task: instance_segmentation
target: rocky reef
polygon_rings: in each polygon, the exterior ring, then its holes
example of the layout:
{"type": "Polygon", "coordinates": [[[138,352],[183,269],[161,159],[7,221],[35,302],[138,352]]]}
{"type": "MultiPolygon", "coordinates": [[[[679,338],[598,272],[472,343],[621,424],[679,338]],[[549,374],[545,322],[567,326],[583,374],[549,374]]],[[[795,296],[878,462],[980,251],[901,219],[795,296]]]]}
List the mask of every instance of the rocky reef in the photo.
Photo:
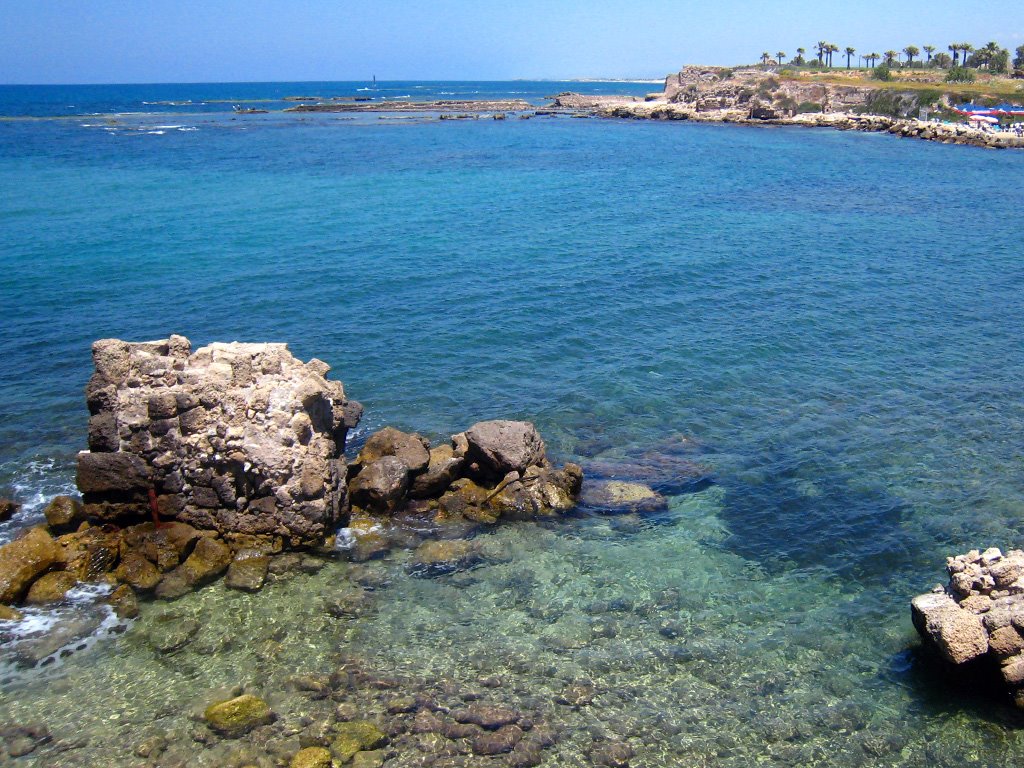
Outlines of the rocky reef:
{"type": "Polygon", "coordinates": [[[1011,133],[1001,133],[960,123],[954,124],[932,122],[916,119],[920,103],[917,91],[895,92],[881,91],[868,84],[843,84],[783,76],[776,72],[754,67],[736,68],[688,66],[667,77],[662,92],[649,95],[644,102],[632,97],[596,97],[566,92],[553,97],[552,111],[609,118],[676,120],[753,125],[786,125],[888,133],[901,137],[987,148],[1024,148],[1024,138],[1011,133]]]}
{"type": "Polygon", "coordinates": [[[947,559],[948,583],[945,587],[937,586],[931,592],[917,596],[912,602],[913,623],[926,644],[952,666],[974,664],[982,667],[996,667],[1018,708],[1024,709],[1024,551],[1012,550],[1004,555],[997,547],[980,552],[976,550],[947,559]]]}
{"type": "MultiPolygon", "coordinates": [[[[412,574],[430,576],[470,567],[483,558],[482,548],[466,538],[482,527],[503,521],[556,516],[572,510],[580,494],[583,474],[579,465],[552,466],[539,432],[529,422],[501,420],[479,422],[438,447],[419,435],[387,427],[370,436],[350,466],[344,456],[347,432],[359,422],[363,407],[346,397],[342,383],[325,378],[330,368],[320,360],[298,361],[283,344],[212,344],[192,352],[188,339],[175,335],[166,340],[136,344],[108,338],[92,345],[95,371],[85,391],[89,410],[88,450],[79,453],[77,480],[83,498],[56,497],[45,510],[46,522],[0,548],[0,606],[58,603],[81,583],[101,583],[118,616],[135,616],[138,595],[175,599],[224,575],[227,588],[258,591],[272,573],[304,564],[287,561],[286,550],[310,550],[312,555],[333,555],[343,550],[354,560],[376,559],[394,548],[417,549],[412,574]],[[334,545],[339,527],[344,535],[340,548],[334,545]]],[[[18,611],[7,608],[0,618],[18,619],[18,611]]]]}

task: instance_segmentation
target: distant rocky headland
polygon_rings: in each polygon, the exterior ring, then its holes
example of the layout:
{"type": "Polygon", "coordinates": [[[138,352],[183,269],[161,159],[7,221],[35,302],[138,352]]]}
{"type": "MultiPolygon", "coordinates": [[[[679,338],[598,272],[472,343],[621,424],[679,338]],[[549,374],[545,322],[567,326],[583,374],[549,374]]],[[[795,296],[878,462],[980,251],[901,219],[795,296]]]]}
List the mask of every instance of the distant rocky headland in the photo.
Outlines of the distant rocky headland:
{"type": "MultiPolygon", "coordinates": [[[[773,71],[756,67],[736,68],[688,66],[667,77],[663,92],[650,94],[645,98],[583,95],[576,93],[563,93],[553,98],[553,109],[600,117],[663,120],[684,120],[755,125],[788,125],[879,132],[940,142],[994,148],[1024,148],[1024,137],[1011,132],[996,132],[964,123],[950,123],[919,119],[925,98],[935,95],[909,86],[906,90],[882,88],[866,79],[841,84],[812,76],[784,77],[773,71]]],[[[950,108],[949,96],[940,95],[938,105],[950,108]]]]}

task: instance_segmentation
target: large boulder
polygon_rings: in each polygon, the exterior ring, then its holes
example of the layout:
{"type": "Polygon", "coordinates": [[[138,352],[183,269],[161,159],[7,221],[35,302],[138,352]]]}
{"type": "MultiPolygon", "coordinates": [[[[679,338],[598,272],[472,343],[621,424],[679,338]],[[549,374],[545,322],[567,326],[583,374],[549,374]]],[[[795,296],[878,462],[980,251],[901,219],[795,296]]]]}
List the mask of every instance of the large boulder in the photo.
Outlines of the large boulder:
{"type": "Polygon", "coordinates": [[[0,547],[0,603],[9,605],[18,601],[24,596],[33,582],[61,560],[61,549],[49,534],[42,528],[33,528],[20,538],[0,547]]]}
{"type": "Polygon", "coordinates": [[[156,516],[226,533],[283,535],[291,546],[321,544],[347,512],[346,469],[343,451],[347,432],[358,420],[361,408],[346,398],[341,382],[325,379],[330,367],[315,358],[305,364],[292,356],[285,344],[215,343],[192,352],[190,341],[178,335],[163,341],[132,343],[107,338],[92,345],[95,371],[85,391],[90,416],[89,450],[78,454],[78,483],[89,518],[121,523],[156,516]]]}
{"type": "Polygon", "coordinates": [[[467,459],[480,475],[501,478],[513,471],[523,473],[529,466],[543,463],[545,459],[545,445],[533,423],[520,421],[494,420],[479,422],[465,432],[465,437],[468,443],[467,459]]]}
{"type": "Polygon", "coordinates": [[[918,595],[912,602],[912,616],[914,625],[923,636],[929,639],[945,659],[954,664],[961,664],[984,655],[989,647],[987,634],[979,616],[962,608],[950,597],[943,593],[918,595]]]}
{"type": "Polygon", "coordinates": [[[62,533],[69,532],[77,528],[85,519],[81,503],[72,497],[66,496],[56,496],[43,511],[49,528],[56,533],[62,533]]]}

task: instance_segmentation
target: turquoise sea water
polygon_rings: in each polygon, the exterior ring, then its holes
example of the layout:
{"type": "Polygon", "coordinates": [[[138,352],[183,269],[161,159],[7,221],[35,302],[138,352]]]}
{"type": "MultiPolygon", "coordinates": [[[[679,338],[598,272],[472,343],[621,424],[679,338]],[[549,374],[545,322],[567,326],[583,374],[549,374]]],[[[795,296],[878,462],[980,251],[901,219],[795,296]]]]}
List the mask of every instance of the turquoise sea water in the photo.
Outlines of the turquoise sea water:
{"type": "MultiPolygon", "coordinates": [[[[245,684],[268,690],[286,721],[327,717],[322,705],[284,686],[288,676],[335,671],[340,653],[420,688],[448,678],[469,689],[496,675],[505,682],[490,695],[529,709],[565,733],[545,765],[589,765],[591,745],[626,740],[636,754],[631,765],[1015,765],[1024,757],[1020,718],[998,695],[970,690],[934,670],[920,654],[909,620],[909,598],[943,579],[945,557],[977,546],[1020,547],[1024,530],[1024,381],[1022,229],[1024,155],[830,131],[542,118],[499,121],[380,120],[377,115],[235,115],[205,108],[150,115],[141,101],[237,98],[237,88],[162,86],[41,96],[1,89],[2,114],[64,114],[38,104],[104,104],[101,117],[0,121],[0,405],[0,492],[31,502],[3,535],[33,520],[42,499],[72,483],[74,452],[84,445],[90,344],[95,338],[287,341],[296,356],[324,358],[367,412],[358,436],[387,423],[441,439],[483,418],[512,417],[536,421],[554,458],[598,465],[673,454],[684,435],[696,444],[686,455],[713,468],[713,483],[674,489],[669,513],[651,521],[622,521],[585,514],[554,526],[514,525],[480,537],[496,554],[473,572],[428,580],[409,577],[403,551],[371,564],[334,563],[245,597],[216,586],[167,606],[149,606],[132,628],[67,658],[56,681],[29,675],[0,691],[0,722],[47,722],[57,744],[88,740],[63,752],[42,746],[18,765],[137,765],[134,748],[156,728],[170,740],[163,765],[233,764],[225,746],[193,740],[189,710],[213,689],[245,684]],[[198,637],[169,661],[147,641],[157,625],[197,621],[198,637]],[[323,609],[326,599],[352,587],[371,608],[341,622],[323,609]],[[556,703],[560,690],[582,679],[598,691],[592,704],[575,708],[556,703]]],[[[485,97],[566,90],[569,85],[489,83],[485,97]]],[[[355,691],[351,700],[369,715],[388,719],[382,694],[355,691]]],[[[308,84],[288,84],[242,94],[277,99],[308,84]]],[[[387,764],[414,765],[403,752],[387,764]]]]}

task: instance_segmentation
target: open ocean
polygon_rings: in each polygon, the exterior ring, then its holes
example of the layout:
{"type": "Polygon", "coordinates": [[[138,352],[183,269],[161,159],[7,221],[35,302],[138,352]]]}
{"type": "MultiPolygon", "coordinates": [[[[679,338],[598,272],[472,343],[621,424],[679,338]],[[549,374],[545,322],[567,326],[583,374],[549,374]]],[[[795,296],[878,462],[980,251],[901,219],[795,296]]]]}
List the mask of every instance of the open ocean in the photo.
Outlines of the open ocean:
{"type": "MultiPolygon", "coordinates": [[[[386,423],[439,439],[488,417],[535,421],[554,459],[598,466],[686,455],[712,468],[712,482],[672,488],[668,514],[636,522],[583,513],[555,524],[511,523],[481,537],[502,555],[469,572],[429,580],[408,576],[404,551],[365,565],[338,561],[247,596],[216,584],[173,603],[150,604],[128,629],[98,624],[89,596],[38,623],[82,622],[80,649],[44,669],[31,669],[1,648],[0,724],[46,723],[53,739],[12,766],[269,766],[298,749],[302,731],[334,708],[288,680],[337,671],[340,655],[379,674],[477,689],[501,681],[487,696],[534,711],[561,734],[543,765],[589,766],[594,744],[629,743],[633,766],[1014,766],[1024,762],[1024,720],[998,692],[971,688],[930,665],[910,624],[910,598],[945,580],[945,557],[975,548],[1024,546],[1024,184],[1024,155],[828,130],[534,117],[529,120],[382,120],[378,114],[281,114],[285,95],[542,99],[560,91],[644,94],[657,84],[444,83],[339,83],[0,87],[0,493],[27,503],[0,538],[37,521],[46,498],[73,489],[75,452],[85,446],[91,341],[108,336],[138,341],[183,333],[197,346],[213,341],[285,341],[298,358],[321,357],[367,411],[356,440],[386,423]],[[249,754],[236,743],[204,741],[191,712],[214,691],[241,684],[261,689],[295,734],[249,754]],[[323,606],[356,583],[372,608],[341,621],[323,606]],[[158,632],[194,625],[192,640],[172,656],[159,652],[158,632]],[[571,707],[557,701],[571,686],[590,685],[592,702],[571,707]],[[234,103],[271,109],[270,114],[232,115],[234,103]]],[[[505,766],[504,758],[437,756],[424,749],[424,766],[505,766]]],[[[385,701],[351,695],[364,716],[387,718],[385,701]]]]}

